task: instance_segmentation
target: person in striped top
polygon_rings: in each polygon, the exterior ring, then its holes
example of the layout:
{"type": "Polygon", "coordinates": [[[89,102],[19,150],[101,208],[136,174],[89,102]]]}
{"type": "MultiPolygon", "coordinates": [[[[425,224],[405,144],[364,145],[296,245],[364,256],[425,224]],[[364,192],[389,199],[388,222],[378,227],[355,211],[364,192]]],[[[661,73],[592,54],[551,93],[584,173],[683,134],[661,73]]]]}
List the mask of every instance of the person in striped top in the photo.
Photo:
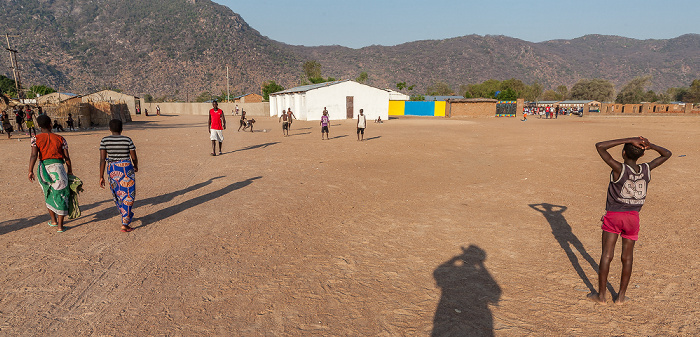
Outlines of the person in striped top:
{"type": "Polygon", "coordinates": [[[138,162],[135,146],[131,138],[121,135],[123,128],[121,120],[114,119],[109,122],[109,127],[112,135],[104,137],[100,143],[100,185],[103,189],[106,184],[104,176],[106,168],[108,172],[110,188],[112,192],[114,200],[122,216],[122,221],[121,232],[129,232],[133,230],[130,226],[133,216],[132,208],[135,198],[135,172],[138,172],[138,162]]]}

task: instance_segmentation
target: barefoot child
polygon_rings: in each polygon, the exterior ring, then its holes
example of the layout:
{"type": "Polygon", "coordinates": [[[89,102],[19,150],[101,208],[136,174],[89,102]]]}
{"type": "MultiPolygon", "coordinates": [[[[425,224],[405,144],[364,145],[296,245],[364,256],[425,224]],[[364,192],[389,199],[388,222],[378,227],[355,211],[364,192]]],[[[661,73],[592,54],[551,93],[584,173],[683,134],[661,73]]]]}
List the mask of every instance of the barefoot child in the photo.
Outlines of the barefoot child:
{"type": "Polygon", "coordinates": [[[283,135],[285,137],[289,136],[289,118],[286,111],[282,109],[282,113],[280,117],[279,118],[278,123],[283,121],[282,125],[283,135]]]}
{"type": "Polygon", "coordinates": [[[366,117],[363,112],[363,109],[360,109],[359,112],[357,123],[357,135],[358,141],[363,141],[364,139],[364,134],[366,126],[366,117]]]}
{"type": "Polygon", "coordinates": [[[632,270],[634,245],[638,238],[639,226],[639,212],[643,206],[647,192],[647,186],[650,180],[650,171],[662,164],[672,156],[671,151],[651,143],[646,138],[638,137],[598,142],[595,147],[601,157],[612,169],[607,195],[606,212],[602,219],[602,251],[599,269],[598,294],[588,295],[591,300],[601,303],[606,303],[606,287],[609,270],[618,236],[622,236],[622,272],[618,297],[614,302],[621,305],[626,299],[626,293],[632,270]],[[660,156],[647,163],[637,164],[637,160],[644,155],[645,149],[651,149],[657,152],[660,156]],[[608,149],[624,144],[622,152],[623,163],[618,162],[608,153],[608,149]]]}
{"type": "Polygon", "coordinates": [[[322,140],[324,140],[324,132],[326,136],[326,140],[329,140],[329,128],[330,120],[329,122],[328,112],[324,106],[323,114],[321,118],[320,124],[321,126],[322,140]]]}
{"type": "MultiPolygon", "coordinates": [[[[239,128],[238,130],[240,133],[241,128],[245,128],[244,129],[245,132],[246,120],[246,113],[247,112],[243,111],[240,118],[239,128]]],[[[238,111],[236,111],[236,114],[238,114],[238,111]]]]}
{"type": "Polygon", "coordinates": [[[68,205],[70,190],[68,186],[68,175],[72,175],[72,167],[70,159],[66,140],[62,137],[51,132],[52,126],[51,120],[47,115],[37,116],[37,123],[41,129],[42,133],[31,139],[31,152],[28,177],[30,181],[38,180],[44,193],[45,202],[51,219],[48,226],[57,227],[57,232],[62,233],[64,230],[64,218],[68,213],[68,205]],[[38,158],[39,160],[36,176],[33,171],[38,158]]]}
{"type": "Polygon", "coordinates": [[[250,132],[254,132],[253,129],[254,123],[256,122],[254,118],[249,120],[248,120],[244,123],[246,123],[243,129],[244,133],[246,130],[246,129],[250,128],[250,132]]]}
{"type": "Polygon", "coordinates": [[[105,180],[104,175],[106,167],[109,178],[109,183],[113,198],[122,216],[121,227],[121,232],[129,232],[133,230],[130,226],[133,216],[132,208],[135,198],[135,172],[138,172],[138,161],[135,147],[132,140],[129,137],[121,135],[123,128],[121,120],[114,119],[109,122],[109,127],[112,134],[103,138],[100,143],[100,176],[99,183],[102,189],[105,187],[105,180]]]}

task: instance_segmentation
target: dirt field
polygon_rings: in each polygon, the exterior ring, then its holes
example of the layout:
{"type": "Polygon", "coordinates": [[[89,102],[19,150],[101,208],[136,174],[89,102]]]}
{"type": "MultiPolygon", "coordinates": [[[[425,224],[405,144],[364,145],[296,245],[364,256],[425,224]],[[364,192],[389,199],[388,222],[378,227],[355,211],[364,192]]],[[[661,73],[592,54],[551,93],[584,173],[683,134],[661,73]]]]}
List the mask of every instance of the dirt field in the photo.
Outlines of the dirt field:
{"type": "MultiPolygon", "coordinates": [[[[276,118],[259,118],[254,133],[236,132],[237,120],[230,116],[223,156],[211,157],[205,116],[139,117],[124,130],[135,141],[140,162],[133,233],[120,233],[118,213],[109,192],[98,187],[99,140],[108,133],[105,129],[63,134],[69,143],[75,173],[87,183],[81,198],[83,217],[67,222],[68,231],[59,234],[45,223],[49,220],[38,184],[27,181],[29,140],[0,140],[0,245],[0,283],[0,335],[41,336],[211,336],[426,336],[516,336],[699,335],[700,327],[699,223],[700,117],[563,117],[557,120],[478,119],[458,120],[407,118],[368,125],[365,143],[356,141],[353,121],[332,122],[330,141],[321,141],[318,122],[294,122],[290,137],[284,138],[276,118]],[[593,144],[599,140],[640,135],[673,151],[673,158],[653,172],[646,205],[641,213],[642,227],[626,306],[598,305],[584,299],[597,281],[596,267],[600,256],[600,224],[610,169],[599,159],[593,144]]],[[[618,244],[609,282],[618,289],[620,268],[618,244]]]]}

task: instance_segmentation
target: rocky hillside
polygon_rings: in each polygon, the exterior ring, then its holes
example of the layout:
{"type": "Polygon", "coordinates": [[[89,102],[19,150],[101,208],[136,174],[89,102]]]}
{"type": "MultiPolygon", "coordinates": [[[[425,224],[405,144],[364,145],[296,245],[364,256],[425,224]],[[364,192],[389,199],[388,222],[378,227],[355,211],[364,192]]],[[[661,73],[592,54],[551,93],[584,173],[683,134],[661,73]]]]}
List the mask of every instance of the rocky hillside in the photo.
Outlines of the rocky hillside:
{"type": "MultiPolygon", "coordinates": [[[[292,46],[273,41],[261,35],[230,9],[207,0],[142,0],[133,2],[116,0],[0,0],[0,32],[10,33],[13,47],[19,49],[24,85],[46,84],[62,91],[84,93],[109,86],[135,95],[150,94],[157,97],[166,95],[179,99],[191,99],[202,91],[220,92],[226,88],[226,66],[229,66],[232,92],[258,92],[262,81],[274,80],[288,88],[301,83],[303,61],[316,60],[323,65],[323,75],[339,78],[354,78],[364,71],[369,74],[368,84],[390,88],[398,81],[416,85],[415,92],[420,92],[436,81],[445,81],[455,89],[461,84],[480,82],[490,78],[501,80],[514,77],[527,82],[540,81],[546,88],[562,84],[570,86],[581,78],[606,78],[619,87],[636,76],[653,75],[652,88],[656,90],[674,86],[687,86],[693,79],[700,78],[700,35],[687,35],[667,40],[638,40],[612,36],[591,35],[571,40],[558,40],[534,43],[503,36],[467,36],[443,40],[420,41],[394,46],[373,46],[357,49],[334,46],[314,47],[292,46]]],[[[6,57],[0,60],[0,73],[11,74],[6,57]]]]}

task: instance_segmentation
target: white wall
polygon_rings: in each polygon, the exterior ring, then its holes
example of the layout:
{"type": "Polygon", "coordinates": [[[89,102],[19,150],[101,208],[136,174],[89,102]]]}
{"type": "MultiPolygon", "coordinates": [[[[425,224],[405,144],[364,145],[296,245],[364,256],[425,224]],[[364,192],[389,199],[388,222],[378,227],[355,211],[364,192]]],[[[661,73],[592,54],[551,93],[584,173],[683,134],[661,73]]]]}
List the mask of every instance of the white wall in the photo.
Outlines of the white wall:
{"type": "MultiPolygon", "coordinates": [[[[170,115],[208,115],[209,111],[212,107],[212,103],[195,103],[173,102],[168,102],[164,103],[142,103],[141,108],[143,114],[145,109],[148,109],[150,115],[156,115],[156,106],[160,106],[161,110],[161,114],[170,115]]],[[[236,105],[238,105],[240,110],[245,110],[248,117],[259,116],[268,116],[270,109],[270,103],[265,102],[259,103],[245,103],[221,102],[217,105],[222,109],[227,116],[231,116],[236,105]]]]}
{"type": "Polygon", "coordinates": [[[320,120],[324,107],[328,110],[330,119],[335,120],[346,119],[346,96],[353,96],[353,119],[359,114],[359,109],[363,109],[368,121],[381,116],[383,120],[388,120],[389,92],[351,81],[347,81],[329,86],[315,89],[302,93],[278,95],[270,97],[270,116],[279,116],[282,109],[291,108],[297,118],[301,120],[320,120]]]}
{"type": "Polygon", "coordinates": [[[307,93],[307,108],[310,117],[306,120],[320,120],[324,106],[326,107],[332,120],[346,119],[346,96],[353,96],[353,119],[359,114],[359,109],[364,109],[364,113],[367,117],[367,121],[375,119],[379,116],[386,120],[388,119],[389,94],[387,91],[350,81],[334,85],[313,90],[307,93]]]}

